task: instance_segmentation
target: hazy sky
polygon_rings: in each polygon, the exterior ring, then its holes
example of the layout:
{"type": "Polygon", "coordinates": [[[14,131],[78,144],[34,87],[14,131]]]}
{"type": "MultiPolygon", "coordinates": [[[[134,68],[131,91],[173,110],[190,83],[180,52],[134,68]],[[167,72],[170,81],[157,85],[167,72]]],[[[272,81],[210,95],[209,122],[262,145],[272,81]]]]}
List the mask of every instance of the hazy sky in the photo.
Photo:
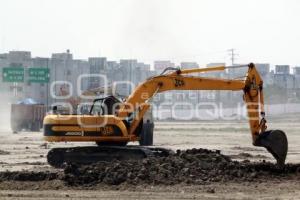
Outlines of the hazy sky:
{"type": "Polygon", "coordinates": [[[30,50],[33,56],[50,56],[52,52],[62,52],[69,48],[76,58],[85,59],[90,56],[105,56],[112,60],[123,58],[135,58],[149,63],[156,59],[170,59],[176,62],[183,61],[196,61],[202,64],[210,62],[230,62],[227,49],[235,48],[239,54],[237,62],[269,62],[273,64],[283,64],[300,65],[300,0],[176,0],[25,0],[0,0],[0,52],[6,52],[10,50],[30,50]]]}

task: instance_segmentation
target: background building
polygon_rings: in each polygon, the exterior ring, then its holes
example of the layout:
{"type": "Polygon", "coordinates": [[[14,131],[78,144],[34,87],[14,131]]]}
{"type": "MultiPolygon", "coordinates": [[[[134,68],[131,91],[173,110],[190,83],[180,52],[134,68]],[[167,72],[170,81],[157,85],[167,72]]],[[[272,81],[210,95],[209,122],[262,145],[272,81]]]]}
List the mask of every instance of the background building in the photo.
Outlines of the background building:
{"type": "MultiPolygon", "coordinates": [[[[53,93],[57,96],[65,96],[70,94],[73,97],[78,96],[78,88],[84,91],[90,88],[102,87],[104,83],[104,77],[106,77],[109,86],[119,82],[128,82],[118,88],[122,95],[129,95],[133,89],[129,83],[133,83],[134,87],[148,78],[161,73],[165,68],[177,66],[172,62],[167,60],[153,61],[154,72],[150,65],[134,59],[122,59],[118,61],[109,60],[105,57],[90,57],[86,60],[74,59],[73,55],[68,49],[66,52],[58,53],[53,53],[50,58],[43,57],[32,57],[30,51],[12,51],[0,54],[0,69],[1,73],[0,80],[0,90],[4,99],[6,99],[10,102],[15,102],[21,99],[28,98],[32,98],[39,102],[49,105],[56,102],[66,101],[67,99],[63,100],[55,98],[51,94],[51,84],[53,87],[53,93]],[[23,78],[18,81],[12,81],[6,78],[7,70],[15,70],[22,69],[23,78]],[[32,77],[34,71],[42,72],[46,73],[44,77],[36,77],[32,77]],[[102,77],[88,77],[84,76],[91,74],[104,76],[102,77]],[[78,77],[83,77],[79,84],[78,77]]],[[[300,102],[300,67],[295,66],[292,71],[290,65],[276,65],[272,71],[269,63],[257,63],[256,66],[264,80],[266,103],[275,103],[300,102]]],[[[229,91],[172,91],[160,94],[153,99],[154,104],[168,103],[172,105],[177,102],[188,102],[192,103],[205,102],[221,102],[226,106],[233,106],[237,103],[242,101],[242,91],[235,92],[229,91]]],[[[204,74],[203,73],[193,74],[193,76],[198,76],[222,78],[244,78],[247,71],[247,66],[240,68],[229,68],[228,70],[211,72],[204,74]]],[[[199,68],[198,62],[181,62],[179,66],[183,69],[199,68]]],[[[226,63],[209,63],[206,67],[224,66],[226,63]]]]}

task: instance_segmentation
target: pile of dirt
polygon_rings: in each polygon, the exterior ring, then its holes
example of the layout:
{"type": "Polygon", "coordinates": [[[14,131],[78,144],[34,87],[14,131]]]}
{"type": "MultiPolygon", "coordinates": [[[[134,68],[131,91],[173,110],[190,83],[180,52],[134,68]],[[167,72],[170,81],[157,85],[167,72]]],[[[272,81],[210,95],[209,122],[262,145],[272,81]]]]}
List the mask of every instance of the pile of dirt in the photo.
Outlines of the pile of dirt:
{"type": "Polygon", "coordinates": [[[9,155],[10,153],[11,152],[3,151],[5,150],[0,150],[0,155],[9,155]]]}
{"type": "Polygon", "coordinates": [[[288,164],[283,169],[279,169],[276,165],[268,162],[261,162],[253,163],[246,160],[241,162],[231,160],[231,158],[220,153],[220,151],[213,151],[205,149],[192,149],[184,151],[179,150],[174,154],[164,157],[151,157],[141,160],[133,160],[106,162],[100,162],[89,165],[77,165],[71,164],[66,166],[64,170],[39,172],[24,171],[16,172],[0,172],[0,181],[29,181],[33,182],[57,180],[63,182],[65,186],[78,187],[91,187],[98,184],[113,185],[127,184],[128,185],[141,185],[145,184],[156,185],[171,185],[184,183],[187,184],[207,184],[215,182],[225,182],[232,181],[239,182],[264,181],[274,179],[278,179],[295,177],[299,177],[300,168],[300,164],[288,164]]]}
{"type": "Polygon", "coordinates": [[[4,172],[0,172],[0,182],[3,181],[41,181],[50,180],[54,180],[59,178],[59,173],[53,172],[47,172],[49,171],[41,172],[24,171],[26,170],[22,171],[11,171],[13,172],[8,171],[4,172]]]}
{"type": "Polygon", "coordinates": [[[259,179],[270,178],[279,178],[288,176],[300,172],[300,165],[286,165],[284,169],[279,169],[276,165],[266,162],[256,163],[252,163],[246,160],[242,162],[233,161],[227,156],[221,154],[220,151],[212,151],[205,149],[192,149],[184,151],[177,151],[176,154],[165,157],[152,157],[137,161],[137,160],[106,162],[101,162],[86,166],[68,165],[64,170],[63,180],[70,186],[76,186],[83,185],[90,186],[102,183],[112,185],[118,185],[122,183],[135,185],[144,184],[151,184],[155,185],[159,184],[166,185],[170,185],[182,183],[191,184],[205,184],[213,182],[240,181],[255,181],[259,179]]]}

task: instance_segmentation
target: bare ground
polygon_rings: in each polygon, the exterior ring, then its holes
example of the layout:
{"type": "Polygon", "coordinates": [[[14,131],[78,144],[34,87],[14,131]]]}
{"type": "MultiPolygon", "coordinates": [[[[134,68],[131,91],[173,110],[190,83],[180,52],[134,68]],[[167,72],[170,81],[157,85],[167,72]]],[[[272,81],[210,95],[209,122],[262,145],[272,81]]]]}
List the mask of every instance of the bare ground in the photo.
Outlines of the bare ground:
{"type": "MultiPolygon", "coordinates": [[[[224,184],[217,183],[208,185],[189,185],[163,186],[151,186],[143,185],[133,188],[128,188],[125,186],[111,187],[99,186],[92,189],[82,189],[78,188],[74,189],[66,188],[59,190],[50,189],[47,187],[43,187],[36,188],[30,183],[8,183],[9,189],[1,188],[0,193],[0,199],[63,199],[67,198],[74,199],[299,199],[300,195],[300,191],[299,176],[297,180],[290,179],[288,180],[275,181],[257,182],[251,183],[245,182],[241,183],[231,182],[224,184]],[[9,184],[15,184],[13,185],[23,184],[27,186],[23,190],[13,189],[15,186],[9,186],[9,184]]],[[[60,183],[50,183],[49,184],[62,184],[60,183]]]]}
{"type": "MultiPolygon", "coordinates": [[[[92,187],[73,187],[67,186],[62,180],[56,180],[35,182],[29,181],[4,181],[0,182],[0,199],[61,199],[65,198],[78,199],[94,198],[113,199],[300,199],[300,175],[296,173],[291,176],[284,177],[279,179],[273,178],[257,179],[257,181],[239,181],[213,182],[206,184],[176,184],[171,186],[142,184],[133,186],[127,184],[123,184],[116,186],[101,184],[97,184],[92,187]]],[[[248,159],[252,161],[260,161],[265,160],[273,162],[271,156],[263,149],[252,146],[247,122],[237,122],[210,121],[206,122],[160,122],[156,123],[155,134],[155,145],[178,149],[198,148],[219,149],[224,154],[229,155],[234,159],[241,160],[248,159]]],[[[40,133],[27,133],[13,134],[8,130],[1,130],[0,135],[0,171],[17,171],[24,170],[58,172],[48,165],[45,157],[50,148],[55,147],[64,146],[92,145],[89,143],[62,143],[58,144],[52,143],[45,144],[40,133]]],[[[299,116],[285,116],[285,117],[269,120],[273,122],[267,125],[272,129],[282,129],[287,133],[289,141],[289,151],[287,161],[290,163],[299,163],[300,159],[300,138],[299,131],[300,129],[299,116]]]]}

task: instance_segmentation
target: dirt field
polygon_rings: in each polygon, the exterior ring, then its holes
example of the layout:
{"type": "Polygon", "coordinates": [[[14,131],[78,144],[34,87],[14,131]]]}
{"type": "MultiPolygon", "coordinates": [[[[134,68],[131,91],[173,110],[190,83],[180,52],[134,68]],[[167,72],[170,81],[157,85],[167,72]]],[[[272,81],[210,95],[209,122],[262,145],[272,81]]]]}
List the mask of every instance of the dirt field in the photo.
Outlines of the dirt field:
{"type": "MultiPolygon", "coordinates": [[[[300,199],[300,176],[298,172],[290,175],[282,177],[273,176],[265,179],[259,178],[249,181],[240,179],[236,180],[230,180],[219,182],[210,182],[203,184],[195,184],[183,183],[172,185],[164,185],[142,184],[134,185],[122,184],[113,186],[102,184],[86,187],[71,187],[66,185],[63,181],[59,180],[40,181],[36,182],[30,181],[14,181],[8,180],[0,182],[0,199],[50,199],[65,198],[69,197],[73,199],[93,198],[116,199],[256,199],[260,198],[269,199],[300,199]]],[[[222,154],[229,155],[232,159],[243,160],[260,161],[264,160],[273,162],[272,158],[264,149],[251,146],[251,137],[248,128],[247,122],[236,122],[238,123],[215,121],[210,121],[206,122],[157,122],[155,128],[155,134],[154,139],[155,145],[160,146],[168,147],[172,149],[186,149],[195,148],[220,149],[222,154]]],[[[31,170],[36,172],[59,173],[61,170],[54,169],[47,164],[45,156],[51,147],[65,146],[92,145],[89,143],[62,143],[58,144],[52,143],[45,144],[40,133],[25,133],[13,134],[8,130],[2,128],[0,131],[0,171],[12,171],[31,170]]],[[[289,141],[289,150],[287,160],[288,163],[300,163],[300,136],[298,132],[300,129],[299,116],[294,115],[275,119],[269,119],[268,125],[270,129],[282,129],[287,133],[289,141]]]]}

